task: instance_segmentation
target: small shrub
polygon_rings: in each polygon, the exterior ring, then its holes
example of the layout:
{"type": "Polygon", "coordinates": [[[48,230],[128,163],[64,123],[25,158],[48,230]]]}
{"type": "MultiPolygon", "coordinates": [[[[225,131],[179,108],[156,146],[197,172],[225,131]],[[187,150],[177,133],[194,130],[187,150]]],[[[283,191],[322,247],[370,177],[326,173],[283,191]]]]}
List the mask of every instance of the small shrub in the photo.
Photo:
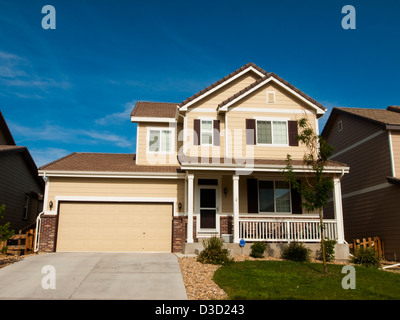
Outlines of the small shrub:
{"type": "Polygon", "coordinates": [[[252,244],[251,249],[250,256],[256,258],[260,258],[264,257],[264,253],[267,247],[266,243],[260,242],[256,242],[252,244]]]}
{"type": "MultiPolygon", "coordinates": [[[[329,262],[335,259],[335,246],[337,242],[338,241],[334,240],[325,239],[324,243],[325,245],[325,251],[326,261],[329,262]]],[[[323,259],[322,254],[322,242],[321,245],[319,252],[318,250],[318,257],[321,261],[323,259]]]]}
{"type": "Polygon", "coordinates": [[[351,260],[352,262],[356,264],[360,264],[366,267],[378,268],[381,264],[381,259],[378,254],[375,250],[374,248],[368,248],[360,247],[354,254],[354,255],[351,260]]]}
{"type": "Polygon", "coordinates": [[[223,248],[223,243],[224,243],[223,239],[214,236],[203,240],[203,244],[204,248],[201,252],[197,258],[197,261],[206,264],[225,265],[234,261],[229,256],[229,251],[223,248]]]}
{"type": "Polygon", "coordinates": [[[310,261],[310,256],[311,250],[307,248],[302,244],[297,242],[293,242],[288,245],[285,248],[283,252],[282,257],[283,259],[295,261],[300,262],[306,262],[310,261]]]}

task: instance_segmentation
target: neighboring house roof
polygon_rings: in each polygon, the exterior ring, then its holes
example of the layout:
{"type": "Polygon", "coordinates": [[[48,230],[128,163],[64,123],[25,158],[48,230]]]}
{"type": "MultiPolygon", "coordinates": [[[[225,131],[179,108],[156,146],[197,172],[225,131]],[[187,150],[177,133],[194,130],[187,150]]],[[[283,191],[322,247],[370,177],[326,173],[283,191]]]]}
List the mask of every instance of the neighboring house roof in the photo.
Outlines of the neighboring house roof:
{"type": "Polygon", "coordinates": [[[102,153],[73,153],[43,166],[38,169],[42,172],[52,171],[85,172],[130,173],[180,173],[180,167],[171,165],[136,165],[136,154],[124,154],[102,153]]]}
{"type": "Polygon", "coordinates": [[[136,121],[142,121],[148,119],[151,121],[157,122],[159,117],[161,121],[167,120],[172,121],[176,120],[177,115],[178,111],[177,103],[150,102],[139,101],[136,104],[131,114],[131,121],[135,122],[136,121]]]}
{"type": "Polygon", "coordinates": [[[336,115],[341,113],[345,114],[374,123],[378,125],[382,126],[383,129],[387,129],[400,130],[400,106],[389,106],[385,109],[358,108],[351,108],[337,107],[333,108],[330,116],[322,132],[322,136],[326,135],[333,120],[332,120],[336,115]]]}
{"type": "Polygon", "coordinates": [[[321,109],[322,110],[321,114],[323,114],[327,109],[322,105],[300,90],[285,80],[274,73],[271,72],[266,74],[266,75],[232,96],[219,104],[218,106],[219,110],[227,109],[229,105],[234,103],[245,97],[248,94],[255,90],[260,86],[272,80],[276,83],[283,85],[293,91],[293,93],[298,95],[313,105],[321,109]]]}

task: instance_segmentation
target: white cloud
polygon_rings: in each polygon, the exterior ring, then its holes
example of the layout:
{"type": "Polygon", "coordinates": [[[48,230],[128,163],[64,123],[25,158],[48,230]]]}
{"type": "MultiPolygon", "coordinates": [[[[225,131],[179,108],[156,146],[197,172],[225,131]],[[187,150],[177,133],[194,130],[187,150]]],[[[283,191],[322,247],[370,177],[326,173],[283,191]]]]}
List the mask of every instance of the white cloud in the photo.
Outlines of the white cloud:
{"type": "Polygon", "coordinates": [[[121,123],[129,121],[130,117],[130,115],[136,102],[137,101],[132,101],[130,102],[129,102],[124,105],[124,109],[123,111],[110,114],[102,118],[95,120],[95,123],[101,125],[114,124],[121,123]]]}
{"type": "Polygon", "coordinates": [[[30,148],[29,151],[31,154],[38,168],[53,161],[54,161],[71,153],[71,152],[65,149],[48,147],[49,148],[30,148]]]}
{"type": "Polygon", "coordinates": [[[106,143],[123,148],[128,148],[132,147],[132,143],[125,137],[104,131],[86,130],[70,128],[64,128],[56,125],[44,124],[40,127],[34,128],[23,126],[9,121],[8,124],[14,136],[23,141],[53,141],[61,143],[88,145],[102,144],[106,143]]]}
{"type": "Polygon", "coordinates": [[[56,79],[36,74],[29,61],[23,57],[21,57],[11,53],[0,51],[0,84],[9,87],[18,87],[37,88],[44,90],[51,87],[55,88],[68,89],[72,85],[64,79],[56,79]]]}

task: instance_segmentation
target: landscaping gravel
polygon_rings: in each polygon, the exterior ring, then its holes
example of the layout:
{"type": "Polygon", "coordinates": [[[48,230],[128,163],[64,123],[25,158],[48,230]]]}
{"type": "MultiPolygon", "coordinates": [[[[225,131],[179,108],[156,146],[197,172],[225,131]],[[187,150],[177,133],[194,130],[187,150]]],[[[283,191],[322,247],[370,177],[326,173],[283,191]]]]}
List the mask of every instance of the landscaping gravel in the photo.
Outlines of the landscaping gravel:
{"type": "Polygon", "coordinates": [[[215,272],[220,266],[219,265],[205,264],[196,261],[196,258],[192,257],[184,257],[178,259],[180,266],[189,301],[190,300],[220,300],[227,299],[228,297],[224,290],[221,289],[212,279],[215,272]]]}

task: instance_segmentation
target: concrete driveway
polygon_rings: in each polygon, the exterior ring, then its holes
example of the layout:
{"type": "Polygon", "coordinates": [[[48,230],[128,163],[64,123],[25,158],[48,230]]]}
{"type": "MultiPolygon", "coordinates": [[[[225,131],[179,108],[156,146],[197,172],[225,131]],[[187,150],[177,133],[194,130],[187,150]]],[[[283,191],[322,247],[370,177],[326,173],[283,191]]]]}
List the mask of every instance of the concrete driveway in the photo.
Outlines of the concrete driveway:
{"type": "Polygon", "coordinates": [[[177,258],[174,254],[120,253],[50,253],[27,257],[20,261],[0,269],[0,299],[107,299],[174,300],[186,300],[187,296],[177,258]]]}

